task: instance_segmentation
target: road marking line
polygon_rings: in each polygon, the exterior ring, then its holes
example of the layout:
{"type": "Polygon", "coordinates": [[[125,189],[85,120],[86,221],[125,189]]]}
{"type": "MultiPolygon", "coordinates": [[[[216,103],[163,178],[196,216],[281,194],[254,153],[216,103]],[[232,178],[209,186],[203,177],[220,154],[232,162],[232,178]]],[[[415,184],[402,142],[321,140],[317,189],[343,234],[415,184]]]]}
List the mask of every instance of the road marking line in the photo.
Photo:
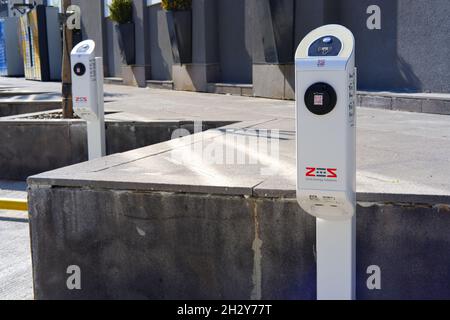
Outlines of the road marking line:
{"type": "Polygon", "coordinates": [[[0,198],[0,210],[4,210],[21,211],[28,211],[28,205],[27,200],[19,199],[10,199],[0,198]]]}

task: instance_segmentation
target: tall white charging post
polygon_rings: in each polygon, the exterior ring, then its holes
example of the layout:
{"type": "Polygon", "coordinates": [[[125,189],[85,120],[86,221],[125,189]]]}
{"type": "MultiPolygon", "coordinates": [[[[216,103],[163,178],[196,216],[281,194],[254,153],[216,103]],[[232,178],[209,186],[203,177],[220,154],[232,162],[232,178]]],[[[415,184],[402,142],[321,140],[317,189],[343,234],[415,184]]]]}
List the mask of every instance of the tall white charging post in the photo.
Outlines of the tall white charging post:
{"type": "Polygon", "coordinates": [[[295,55],[296,93],[297,161],[297,200],[302,209],[317,219],[316,235],[317,265],[317,300],[350,300],[355,298],[355,276],[356,182],[356,135],[355,128],[356,92],[355,43],[353,35],[347,28],[339,25],[326,25],[311,32],[300,43],[295,55]]]}
{"type": "Polygon", "coordinates": [[[103,59],[100,57],[95,57],[95,42],[91,40],[86,40],[74,47],[71,53],[72,81],[72,89],[74,113],[87,122],[88,150],[90,160],[102,157],[106,155],[105,133],[104,112],[104,103],[103,84],[104,80],[103,69],[103,59]]]}

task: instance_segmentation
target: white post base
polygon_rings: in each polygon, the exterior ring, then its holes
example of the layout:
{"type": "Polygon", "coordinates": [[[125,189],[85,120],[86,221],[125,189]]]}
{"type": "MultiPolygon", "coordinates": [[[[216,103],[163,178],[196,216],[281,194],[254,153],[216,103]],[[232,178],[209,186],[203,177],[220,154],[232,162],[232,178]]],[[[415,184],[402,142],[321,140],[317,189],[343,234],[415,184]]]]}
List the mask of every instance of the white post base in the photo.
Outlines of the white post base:
{"type": "Polygon", "coordinates": [[[88,154],[89,160],[92,160],[106,156],[105,135],[105,129],[104,118],[100,117],[99,121],[87,121],[88,150],[88,154]]]}
{"type": "Polygon", "coordinates": [[[356,216],[350,220],[340,221],[333,221],[317,219],[316,233],[317,249],[317,300],[355,300],[355,266],[356,262],[355,257],[356,245],[356,216]]]}
{"type": "Polygon", "coordinates": [[[100,56],[95,58],[96,66],[97,92],[97,96],[98,120],[94,121],[87,121],[88,150],[89,160],[100,158],[106,156],[105,126],[104,113],[104,96],[103,83],[104,79],[103,72],[103,60],[100,56]]]}

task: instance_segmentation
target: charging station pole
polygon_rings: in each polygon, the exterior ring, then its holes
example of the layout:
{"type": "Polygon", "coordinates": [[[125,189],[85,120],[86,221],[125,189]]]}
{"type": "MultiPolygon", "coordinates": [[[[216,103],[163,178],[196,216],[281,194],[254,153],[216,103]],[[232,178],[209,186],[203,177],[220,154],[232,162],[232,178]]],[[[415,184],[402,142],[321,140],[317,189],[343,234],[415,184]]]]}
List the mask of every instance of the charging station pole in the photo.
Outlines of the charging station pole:
{"type": "Polygon", "coordinates": [[[352,33],[341,25],[327,25],[314,30],[303,39],[297,50],[295,59],[296,87],[297,167],[297,200],[302,209],[316,218],[317,282],[317,300],[355,300],[356,196],[356,132],[355,128],[356,94],[355,41],[352,33]]]}
{"type": "Polygon", "coordinates": [[[105,134],[104,109],[103,75],[103,61],[102,57],[96,57],[95,60],[96,69],[97,89],[97,101],[98,115],[97,119],[91,121],[87,121],[88,150],[89,160],[103,157],[106,155],[105,134]]]}
{"type": "Polygon", "coordinates": [[[355,252],[356,234],[355,230],[356,220],[354,216],[352,219],[341,221],[333,221],[317,218],[316,223],[317,276],[317,300],[351,300],[355,299],[355,252]]]}
{"type": "Polygon", "coordinates": [[[72,50],[71,55],[73,97],[74,112],[81,118],[87,121],[88,152],[89,156],[89,160],[91,160],[102,157],[106,155],[105,131],[104,112],[104,97],[103,84],[104,80],[103,69],[103,58],[94,56],[95,48],[95,43],[91,40],[87,40],[80,43],[72,50]]]}

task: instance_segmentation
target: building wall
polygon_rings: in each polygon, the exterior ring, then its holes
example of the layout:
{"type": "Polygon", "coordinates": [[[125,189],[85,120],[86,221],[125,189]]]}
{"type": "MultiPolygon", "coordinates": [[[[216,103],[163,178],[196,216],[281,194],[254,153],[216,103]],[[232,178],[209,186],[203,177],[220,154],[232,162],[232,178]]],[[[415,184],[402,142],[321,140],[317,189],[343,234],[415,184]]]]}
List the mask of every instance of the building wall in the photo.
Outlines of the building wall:
{"type": "Polygon", "coordinates": [[[427,91],[450,92],[450,1],[445,0],[421,1],[404,0],[399,1],[398,12],[398,35],[397,44],[399,56],[399,62],[403,65],[407,67],[405,71],[401,70],[403,73],[407,73],[409,67],[411,71],[412,81],[416,83],[418,91],[427,91]]]}
{"type": "Polygon", "coordinates": [[[81,12],[81,17],[82,31],[83,39],[93,39],[96,43],[96,55],[101,56],[105,56],[104,44],[105,40],[104,29],[104,0],[93,1],[87,0],[72,0],[72,4],[80,6],[81,12]]]}
{"type": "Polygon", "coordinates": [[[9,13],[8,6],[7,4],[0,4],[0,17],[8,17],[9,13]]]}
{"type": "Polygon", "coordinates": [[[448,41],[450,32],[450,2],[446,0],[420,1],[406,0],[362,0],[358,1],[344,0],[337,0],[339,9],[335,17],[329,22],[338,22],[350,28],[355,34],[360,88],[369,90],[450,92],[450,45],[448,41]],[[366,26],[366,21],[369,16],[366,12],[368,5],[378,5],[381,10],[381,30],[369,30],[366,26]]]}
{"type": "Polygon", "coordinates": [[[108,66],[108,77],[122,77],[122,60],[119,47],[118,40],[118,34],[113,22],[109,18],[105,18],[104,24],[105,28],[106,38],[106,43],[105,47],[107,52],[106,53],[107,58],[106,62],[108,66]]]}
{"type": "Polygon", "coordinates": [[[217,9],[219,3],[215,0],[193,0],[192,4],[193,38],[193,63],[201,64],[218,63],[219,59],[219,52],[218,25],[217,20],[218,22],[219,13],[217,9]]]}
{"type": "MultiPolygon", "coordinates": [[[[295,29],[293,42],[294,48],[308,32],[321,25],[329,23],[340,23],[351,29],[356,37],[356,52],[359,71],[359,90],[384,90],[402,92],[450,92],[450,45],[447,38],[450,33],[450,2],[446,0],[420,1],[408,0],[318,0],[313,2],[309,0],[295,0],[295,29]],[[369,5],[378,5],[381,9],[381,30],[370,30],[365,26],[370,15],[366,12],[369,5]]],[[[255,0],[193,0],[193,64],[217,64],[220,70],[215,82],[244,83],[254,83],[252,68],[253,64],[259,62],[254,59],[255,35],[254,22],[259,18],[254,10],[248,10],[248,3],[255,0]]],[[[173,80],[173,61],[167,27],[159,3],[147,8],[145,0],[135,0],[137,10],[146,10],[142,15],[134,14],[140,26],[136,36],[138,63],[146,66],[146,79],[161,80],[173,80]]],[[[74,4],[78,4],[82,7],[83,35],[96,40],[99,52],[106,56],[108,75],[120,75],[121,66],[115,35],[108,23],[103,22],[103,1],[73,0],[74,4]]]]}
{"type": "Polygon", "coordinates": [[[151,78],[154,80],[172,80],[172,71],[173,59],[169,37],[169,33],[166,21],[164,17],[164,12],[158,4],[148,7],[149,23],[149,27],[150,33],[149,37],[150,45],[151,78]]]}
{"type": "Polygon", "coordinates": [[[136,55],[136,65],[141,69],[142,73],[141,85],[146,85],[144,81],[148,78],[151,78],[150,48],[150,44],[149,11],[147,8],[147,0],[134,0],[133,16],[135,24],[135,33],[136,55]]]}
{"type": "Polygon", "coordinates": [[[218,0],[218,26],[219,48],[219,56],[221,71],[221,81],[229,83],[252,83],[252,71],[251,42],[250,38],[246,33],[250,31],[247,26],[249,19],[246,15],[245,4],[246,0],[218,0]]]}

